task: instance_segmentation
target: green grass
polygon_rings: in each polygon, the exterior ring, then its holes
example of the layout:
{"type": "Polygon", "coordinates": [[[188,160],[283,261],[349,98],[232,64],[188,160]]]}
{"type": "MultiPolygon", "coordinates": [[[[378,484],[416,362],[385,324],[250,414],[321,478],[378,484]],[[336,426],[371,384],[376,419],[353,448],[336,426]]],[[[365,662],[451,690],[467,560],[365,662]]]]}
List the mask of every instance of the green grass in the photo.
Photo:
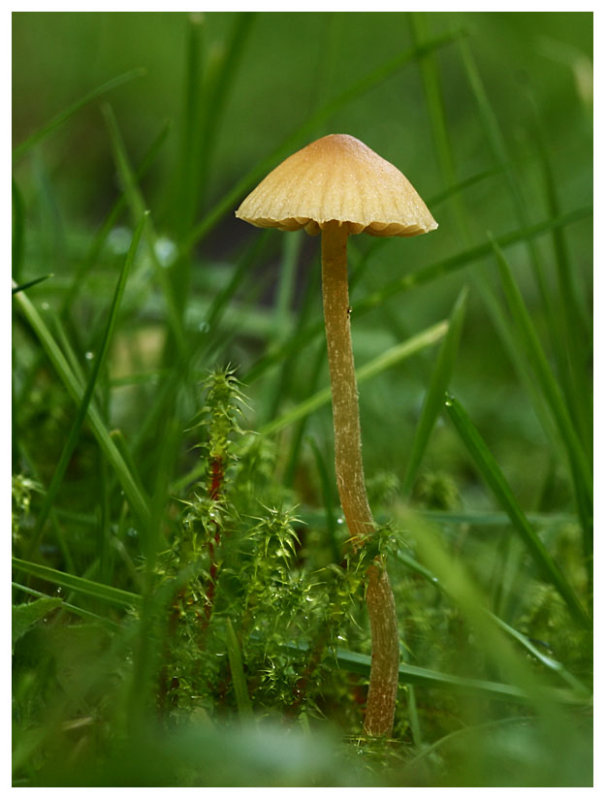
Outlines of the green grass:
{"type": "Polygon", "coordinates": [[[583,786],[592,784],[592,133],[587,66],[592,62],[590,14],[226,13],[204,14],[13,14],[13,640],[13,781],[15,786],[583,786]],[[440,224],[437,232],[410,240],[352,237],[349,244],[352,320],[369,499],[381,532],[365,552],[349,553],[335,485],[328,377],[322,325],[318,238],[252,229],[232,216],[240,200],[282,157],[328,131],[353,133],[407,173],[440,224]],[[393,738],[386,742],[362,737],[363,706],[370,669],[370,636],[363,602],[366,565],[378,547],[387,558],[400,621],[400,688],[393,738]]]}

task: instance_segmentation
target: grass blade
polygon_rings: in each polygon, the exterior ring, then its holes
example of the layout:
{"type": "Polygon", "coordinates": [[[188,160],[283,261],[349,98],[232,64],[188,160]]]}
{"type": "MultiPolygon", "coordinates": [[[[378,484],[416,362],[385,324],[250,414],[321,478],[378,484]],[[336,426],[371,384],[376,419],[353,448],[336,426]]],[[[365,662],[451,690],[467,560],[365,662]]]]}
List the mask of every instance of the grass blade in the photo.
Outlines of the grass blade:
{"type": "Polygon", "coordinates": [[[120,75],[103,84],[90,92],[57,115],[13,150],[13,158],[17,159],[21,157],[33,147],[57,129],[82,108],[94,100],[119,86],[146,74],[146,70],[142,68],[136,68],[120,75]]]}
{"type": "MultiPolygon", "coordinates": [[[[399,683],[438,688],[446,688],[463,692],[484,693],[498,699],[534,704],[536,700],[535,693],[520,686],[478,678],[470,678],[408,664],[401,664],[399,668],[399,683]]],[[[371,657],[367,655],[337,647],[335,653],[338,665],[344,671],[365,676],[370,674],[371,657]]],[[[541,693],[551,701],[568,704],[583,704],[587,702],[586,696],[580,696],[575,693],[544,688],[541,693]]],[[[290,644],[284,647],[289,650],[307,650],[306,646],[290,644]]],[[[532,679],[531,684],[534,690],[536,682],[532,679]]]]}
{"type": "Polygon", "coordinates": [[[539,385],[550,408],[559,433],[566,448],[570,465],[572,479],[577,492],[577,503],[584,522],[586,557],[590,558],[591,552],[590,524],[587,517],[592,501],[592,481],[591,466],[578,436],[562,394],[544,353],[537,333],[531,318],[525,306],[521,293],[514,280],[510,267],[500,248],[495,244],[495,253],[503,286],[510,310],[539,385]]]}
{"type": "Polygon", "coordinates": [[[403,493],[406,497],[410,493],[419,466],[421,462],[436,420],[443,407],[443,397],[449,385],[457,353],[466,306],[467,291],[465,287],[458,296],[448,324],[448,331],[440,348],[427,392],[420,419],[416,427],[409,460],[403,484],[403,493]]]}
{"type": "MultiPolygon", "coordinates": [[[[147,210],[137,182],[137,178],[130,164],[124,143],[121,136],[116,119],[110,106],[106,104],[103,109],[110,136],[117,169],[124,187],[126,200],[130,208],[131,214],[136,224],[147,210]]],[[[156,245],[157,238],[152,224],[149,220],[145,230],[145,238],[147,242],[149,254],[154,266],[154,272],[163,292],[167,308],[168,320],[181,356],[186,351],[186,341],[183,326],[183,321],[175,299],[172,286],[168,278],[167,271],[159,262],[156,245]]]]}
{"type": "MultiPolygon", "coordinates": [[[[356,377],[359,384],[373,377],[423,349],[434,344],[445,336],[449,324],[443,321],[427,329],[421,333],[393,347],[356,371],[356,377]]],[[[330,402],[331,398],[331,392],[329,386],[301,403],[282,416],[268,423],[259,430],[261,435],[273,434],[330,402]]]]}
{"type": "Polygon", "coordinates": [[[12,566],[17,571],[59,586],[68,591],[78,592],[87,596],[105,601],[124,608],[138,607],[141,599],[139,595],[120,589],[83,578],[23,559],[12,557],[12,566]]]}
{"type": "Polygon", "coordinates": [[[230,618],[226,618],[226,639],[227,649],[234,691],[239,714],[242,717],[252,714],[252,704],[249,696],[247,683],[244,672],[240,647],[239,643],[230,618]]]}
{"type": "MultiPolygon", "coordinates": [[[[93,620],[111,628],[117,629],[121,626],[113,620],[77,606],[64,600],[59,600],[61,610],[69,611],[75,615],[79,616],[85,619],[93,620]]],[[[12,588],[26,595],[30,595],[37,598],[50,599],[47,595],[32,588],[13,581],[12,588]]]]}
{"type": "Polygon", "coordinates": [[[97,356],[94,361],[90,376],[82,397],[79,407],[64,445],[37,519],[36,529],[28,549],[28,554],[30,558],[39,545],[47,518],[54,503],[73,452],[77,444],[80,435],[80,431],[88,412],[89,407],[101,369],[104,363],[112,338],[126,284],[137,250],[146,219],[145,214],[137,225],[131,244],[118,280],[110,309],[107,323],[97,356]]]}
{"type": "MultiPolygon", "coordinates": [[[[76,298],[86,285],[85,279],[91,269],[98,259],[109,234],[115,225],[126,204],[126,197],[123,192],[116,201],[104,220],[94,238],[87,254],[76,267],[74,271],[74,277],[62,303],[61,312],[62,318],[75,304],[76,298]]],[[[171,125],[170,121],[164,124],[148,149],[135,173],[135,177],[138,182],[146,175],[156,158],[167,138],[171,125]]]]}
{"type": "MultiPolygon", "coordinates": [[[[431,282],[494,254],[491,242],[486,242],[407,274],[401,278],[387,284],[379,290],[368,295],[354,305],[354,313],[359,316],[370,311],[396,295],[431,282]]],[[[302,348],[323,332],[323,321],[319,318],[316,322],[293,336],[281,346],[272,350],[251,368],[243,379],[244,383],[251,383],[270,368],[291,353],[302,348]]],[[[566,213],[555,219],[547,219],[540,223],[499,236],[495,240],[499,246],[505,248],[519,243],[530,237],[538,236],[551,230],[569,225],[592,215],[593,211],[591,205],[566,213]]],[[[380,240],[376,246],[381,246],[385,240],[380,240]]],[[[351,281],[353,286],[356,275],[354,274],[351,281]]]]}
{"type": "MultiPolygon", "coordinates": [[[[491,255],[493,251],[493,242],[487,242],[462,251],[454,255],[407,274],[366,297],[355,306],[356,313],[363,313],[380,305],[398,293],[408,291],[415,287],[426,284],[491,255]]],[[[555,218],[546,219],[538,223],[495,237],[494,241],[500,248],[505,248],[591,216],[593,212],[592,206],[584,206],[555,218]]]]}
{"type": "Polygon", "coordinates": [[[309,441],[314,457],[316,467],[320,481],[325,511],[325,526],[334,563],[339,563],[342,557],[341,545],[336,534],[337,526],[337,519],[335,513],[335,509],[337,506],[334,495],[334,480],[330,479],[325,457],[318,446],[314,439],[310,438],[309,441]]]}
{"type": "Polygon", "coordinates": [[[494,494],[498,502],[508,515],[514,528],[518,533],[525,544],[541,575],[556,587],[576,620],[585,626],[591,626],[589,615],[565,577],[543,544],[520,507],[499,467],[482,438],[459,402],[450,395],[446,401],[446,408],[456,430],[471,456],[479,473],[494,494]]]}
{"type": "MultiPolygon", "coordinates": [[[[112,466],[129,502],[136,515],[145,523],[149,516],[148,502],[134,475],[128,467],[115,445],[100,416],[92,404],[88,407],[88,419],[92,430],[103,452],[112,466]]],[[[81,404],[84,390],[42,318],[25,293],[15,294],[15,301],[37,337],[68,393],[77,406],[81,404]]]]}
{"type": "Polygon", "coordinates": [[[13,650],[16,642],[24,636],[29,629],[51,612],[63,604],[62,599],[57,597],[41,597],[36,600],[12,606],[12,642],[13,650]]]}
{"type": "MultiPolygon", "coordinates": [[[[472,92],[475,97],[479,111],[479,117],[495,159],[504,173],[519,225],[527,226],[530,220],[523,193],[519,185],[517,175],[511,164],[505,138],[500,128],[497,117],[492,108],[468,43],[460,40],[459,45],[463,63],[472,92]]],[[[527,244],[531,262],[552,335],[557,331],[556,316],[536,248],[532,240],[528,240],[527,244]]],[[[557,339],[553,342],[557,354],[557,339]]]]}
{"type": "MultiPolygon", "coordinates": [[[[488,242],[465,250],[459,253],[407,274],[401,278],[387,284],[379,290],[368,295],[354,305],[354,313],[358,316],[368,312],[400,293],[407,292],[418,286],[424,285],[493,254],[493,244],[488,242]]],[[[305,346],[323,332],[323,321],[319,320],[303,331],[293,336],[285,344],[269,353],[253,367],[243,379],[247,383],[251,383],[263,373],[290,353],[305,346]]],[[[549,219],[524,229],[519,229],[507,234],[502,235],[494,240],[500,247],[507,247],[519,243],[529,237],[537,236],[559,227],[564,227],[592,215],[593,211],[592,207],[583,207],[554,219],[549,219]]]]}
{"type": "MultiPolygon", "coordinates": [[[[307,429],[308,417],[304,417],[299,422],[292,434],[291,438],[290,451],[286,467],[284,473],[284,480],[287,486],[292,487],[300,464],[300,455],[306,430],[307,429]]],[[[317,389],[319,378],[322,373],[321,369],[326,359],[326,349],[324,343],[318,349],[313,360],[313,367],[311,379],[308,385],[308,391],[314,393],[317,389]]],[[[323,474],[320,469],[319,474],[323,474]]]]}
{"type": "Polygon", "coordinates": [[[204,57],[204,44],[205,22],[200,14],[189,14],[185,60],[185,96],[184,100],[177,193],[175,202],[176,212],[175,226],[180,235],[184,235],[193,222],[195,215],[199,171],[198,162],[200,155],[199,147],[202,140],[201,132],[204,103],[204,90],[201,74],[204,57]]]}
{"type": "Polygon", "coordinates": [[[49,274],[30,280],[23,284],[12,287],[12,294],[14,295],[20,292],[25,291],[42,282],[50,278],[54,277],[54,273],[49,273],[49,274]]]}
{"type": "MultiPolygon", "coordinates": [[[[450,137],[447,127],[446,117],[439,77],[439,69],[435,51],[426,51],[419,59],[419,65],[435,146],[445,185],[452,186],[457,183],[456,172],[450,137]]],[[[429,19],[426,14],[412,12],[409,17],[412,39],[418,49],[428,38],[428,25],[429,19]]]]}
{"type": "MultiPolygon", "coordinates": [[[[591,362],[592,353],[591,316],[589,309],[584,312],[583,303],[573,273],[563,229],[553,229],[552,238],[558,282],[560,316],[562,327],[558,349],[561,353],[563,386],[571,416],[577,421],[586,450],[590,452],[592,445],[592,413],[591,392],[586,391],[587,385],[585,365],[591,362]]],[[[556,180],[546,144],[537,120],[537,134],[540,159],[543,171],[547,205],[553,217],[558,216],[562,212],[556,185],[556,180]]]]}
{"type": "MultiPolygon", "coordinates": [[[[482,650],[495,670],[523,694],[534,708],[545,727],[548,735],[558,736],[566,720],[557,699],[563,694],[546,687],[531,667],[525,654],[520,654],[505,633],[487,613],[488,607],[483,594],[460,559],[453,557],[453,553],[443,545],[439,531],[430,524],[409,510],[403,510],[400,523],[405,526],[408,540],[414,542],[414,548],[421,562],[438,581],[441,586],[460,610],[468,626],[474,633],[475,645],[482,650]]],[[[570,692],[564,691],[564,697],[570,697],[570,692]]]]}
{"type": "Polygon", "coordinates": [[[256,16],[256,12],[238,12],[235,17],[229,39],[221,65],[211,86],[205,107],[210,111],[204,117],[201,135],[198,143],[200,148],[200,170],[196,173],[199,198],[203,205],[204,199],[203,193],[208,183],[208,176],[214,153],[217,134],[221,124],[224,111],[230,96],[230,90],[241,60],[245,51],[246,41],[249,35],[256,16]]]}
{"type": "MultiPolygon", "coordinates": [[[[591,691],[567,670],[561,662],[547,656],[537,648],[529,638],[489,610],[484,611],[495,624],[516,641],[534,658],[556,674],[578,694],[579,699],[583,698],[588,702],[591,698],[591,691]]],[[[422,575],[436,587],[443,588],[436,576],[429,570],[405,552],[399,550],[396,554],[397,559],[418,573],[422,575]]]]}

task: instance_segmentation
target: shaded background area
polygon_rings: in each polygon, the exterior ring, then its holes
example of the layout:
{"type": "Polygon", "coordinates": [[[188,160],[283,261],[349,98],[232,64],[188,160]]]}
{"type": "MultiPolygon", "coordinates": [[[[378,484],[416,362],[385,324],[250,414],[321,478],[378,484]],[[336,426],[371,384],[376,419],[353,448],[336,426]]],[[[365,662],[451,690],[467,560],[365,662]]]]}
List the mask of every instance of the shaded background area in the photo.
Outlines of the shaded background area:
{"type": "MultiPolygon", "coordinates": [[[[400,13],[274,13],[257,15],[240,57],[242,65],[227,99],[208,192],[209,199],[228,187],[321,105],[413,43],[408,18],[400,13]]],[[[94,13],[14,14],[13,76],[15,144],[77,98],[121,72],[142,66],[147,74],[110,98],[132,151],[143,150],[168,118],[175,123],[181,116],[189,19],[184,14],[94,13]]],[[[532,147],[533,110],[528,96],[533,97],[557,158],[559,179],[583,193],[588,183],[587,142],[590,133],[592,14],[549,13],[425,14],[425,24],[433,37],[457,28],[468,30],[479,68],[497,114],[513,148],[532,147]]],[[[366,140],[386,158],[400,163],[427,195],[441,188],[428,116],[418,69],[411,65],[347,106],[325,124],[326,132],[343,130],[366,140]]],[[[95,207],[88,204],[111,194],[113,169],[104,127],[97,108],[87,109],[52,143],[53,168],[63,170],[77,208],[94,220],[95,207]],[[88,182],[95,180],[96,193],[88,191],[88,182]]],[[[439,54],[447,109],[460,180],[489,161],[477,115],[455,48],[444,47],[439,54]]],[[[208,13],[199,17],[210,71],[224,48],[233,24],[233,14],[208,13]]],[[[163,177],[175,170],[179,131],[175,129],[156,169],[163,177]]],[[[169,216],[171,199],[152,196],[154,208],[169,216]]]]}
{"type": "MultiPolygon", "coordinates": [[[[141,162],[158,135],[169,125],[163,144],[142,181],[143,195],[168,252],[228,191],[321,108],[419,43],[464,30],[492,109],[507,144],[507,162],[517,176],[529,225],[549,218],[540,146],[547,147],[562,213],[592,202],[592,15],[553,13],[403,14],[375,13],[264,13],[251,15],[245,24],[229,13],[194,15],[163,13],[20,13],[14,15],[14,145],[77,99],[118,74],[143,67],[143,74],[82,109],[32,156],[17,165],[16,177],[28,215],[38,231],[24,243],[50,264],[57,277],[73,271],[74,246],[99,226],[120,189],[101,103],[111,103],[133,165],[141,162]],[[188,62],[191,41],[198,41],[201,56],[197,71],[202,86],[210,86],[222,57],[239,35],[229,89],[211,96],[201,124],[211,126],[208,160],[184,146],[188,135],[188,62]]],[[[358,137],[402,170],[430,206],[440,226],[437,233],[410,241],[390,240],[376,257],[376,266],[353,293],[353,301],[405,273],[515,229],[520,223],[505,174],[498,167],[456,42],[446,42],[435,50],[448,126],[446,157],[426,100],[421,59],[395,69],[322,120],[297,146],[328,132],[346,132],[358,137]],[[464,192],[433,206],[431,202],[459,183],[464,192]]],[[[551,468],[542,455],[543,436],[484,312],[474,292],[455,381],[465,387],[469,405],[494,431],[493,443],[519,480],[517,488],[532,502],[542,490],[528,475],[545,477],[551,468]]],[[[391,300],[353,324],[359,365],[407,335],[446,316],[464,277],[456,274],[391,300]]],[[[361,394],[362,412],[368,444],[365,455],[371,473],[382,466],[402,473],[402,460],[384,423],[386,395],[392,394],[389,415],[409,440],[429,364],[415,361],[361,394]]],[[[239,198],[196,245],[197,262],[190,274],[198,292],[189,298],[190,308],[224,282],[227,265],[260,234],[232,217],[239,198]]],[[[569,226],[566,233],[581,296],[587,301],[591,280],[591,221],[569,226]]],[[[262,329],[267,328],[279,271],[280,234],[274,234],[269,247],[274,256],[255,266],[266,287],[259,297],[262,329]]],[[[539,327],[543,315],[525,245],[507,251],[539,327]]],[[[304,238],[296,286],[304,287],[318,255],[319,241],[304,238]]],[[[256,352],[245,345],[222,355],[246,372],[256,352]]],[[[548,282],[555,283],[553,251],[544,236],[537,245],[549,264],[548,282]]],[[[495,260],[487,259],[473,266],[492,277],[495,260]]],[[[358,236],[350,246],[365,252],[373,242],[358,236]]],[[[305,372],[297,393],[303,395],[310,378],[305,372]]],[[[448,453],[440,451],[435,464],[448,463],[448,453]]],[[[121,227],[111,240],[119,249],[121,227]]]]}
{"type": "MultiPolygon", "coordinates": [[[[593,105],[593,19],[590,13],[91,13],[13,13],[13,279],[19,284],[45,279],[17,294],[13,347],[13,466],[21,482],[14,541],[25,575],[54,610],[59,602],[38,569],[47,566],[79,580],[76,611],[63,609],[18,649],[16,685],[20,774],[36,781],[34,759],[54,737],[56,720],[86,719],[108,719],[109,734],[62,728],[57,752],[74,753],[84,783],[98,741],[108,744],[118,776],[132,751],[134,782],[165,743],[160,730],[129,745],[110,737],[125,726],[121,703],[133,671],[132,702],[146,702],[145,663],[122,669],[134,639],[151,648],[152,611],[133,635],[128,615],[93,593],[99,588],[139,593],[145,567],[173,536],[183,536],[182,500],[204,475],[196,426],[209,370],[231,364],[245,386],[244,428],[271,434],[257,439],[260,452],[237,440],[258,503],[296,506],[302,520],[295,576],[337,563],[346,534],[339,522],[332,461],[332,425],[329,401],[297,416],[308,397],[329,384],[321,327],[319,238],[254,229],[233,217],[240,200],[280,160],[313,139],[335,131],[356,136],[407,174],[440,225],[436,232],[411,239],[350,238],[352,325],[356,363],[361,368],[448,318],[463,286],[469,289],[462,333],[448,384],[487,443],[511,490],[580,597],[591,603],[590,522],[580,467],[591,464],[593,105]],[[133,258],[107,356],[91,397],[102,422],[83,425],[46,520],[39,517],[79,407],[47,356],[54,343],[83,387],[95,367],[116,286],[137,230],[145,234],[133,258]],[[500,241],[557,387],[555,407],[528,351],[529,338],[508,294],[491,242],[500,241]],[[121,676],[109,690],[95,663],[100,641],[107,643],[108,674],[121,676]],[[104,633],[71,631],[80,611],[97,616],[104,633]],[[149,546],[132,496],[149,511],[158,540],[149,546]],[[53,719],[39,699],[59,686],[53,719]],[[571,418],[579,446],[575,452],[561,424],[571,418]],[[42,719],[42,746],[30,734],[30,720],[42,719]],[[117,447],[114,461],[99,446],[104,434],[117,447]],[[59,665],[56,684],[43,673],[49,663],[59,665]],[[47,328],[32,325],[32,307],[47,328]],[[124,476],[133,478],[125,501],[124,476]],[[147,228],[136,228],[147,208],[147,228]]],[[[537,710],[538,734],[514,701],[492,696],[495,684],[454,700],[443,674],[510,682],[518,689],[515,658],[501,672],[487,643],[468,634],[469,614],[431,582],[432,563],[391,560],[409,663],[434,671],[417,685],[418,715],[410,685],[401,691],[393,781],[431,782],[436,773],[455,783],[588,781],[591,735],[585,694],[591,666],[589,635],[574,626],[555,589],[538,578],[537,566],[448,415],[441,413],[427,438],[410,497],[403,488],[436,364],[437,347],[425,346],[359,384],[364,458],[373,511],[407,533],[406,505],[419,509],[438,525],[453,564],[465,565],[505,625],[533,640],[517,656],[548,682],[568,681],[574,725],[553,726],[558,699],[537,710]],[[451,754],[419,766],[434,745],[451,754]],[[567,666],[554,677],[554,657],[567,666]]],[[[363,667],[354,659],[326,669],[322,711],[346,731],[356,730],[363,667]]],[[[193,730],[169,739],[173,753],[158,765],[160,783],[198,772],[197,749],[223,739],[195,719],[193,730]]],[[[375,782],[388,758],[379,749],[356,774],[339,755],[320,759],[312,780],[375,782]]],[[[280,765],[269,759],[277,784],[299,781],[319,752],[304,727],[280,765]]],[[[252,696],[256,708],[285,708],[301,651],[271,675],[277,686],[252,696]]],[[[253,755],[239,780],[261,781],[255,731],[242,729],[240,747],[253,755]]],[[[234,696],[210,683],[205,710],[235,713],[234,696]]],[[[216,659],[204,667],[229,677],[223,628],[212,633],[216,659]]],[[[359,614],[348,646],[368,655],[367,623],[359,614]]],[[[245,669],[256,676],[271,672],[252,644],[245,669]]],[[[246,495],[245,524],[260,512],[246,495]]],[[[459,601],[474,596],[461,578],[459,601]]],[[[405,541],[407,556],[422,557],[405,541]]],[[[282,734],[269,727],[268,743],[282,734]]],[[[31,597],[20,583],[17,598],[31,597]]]]}

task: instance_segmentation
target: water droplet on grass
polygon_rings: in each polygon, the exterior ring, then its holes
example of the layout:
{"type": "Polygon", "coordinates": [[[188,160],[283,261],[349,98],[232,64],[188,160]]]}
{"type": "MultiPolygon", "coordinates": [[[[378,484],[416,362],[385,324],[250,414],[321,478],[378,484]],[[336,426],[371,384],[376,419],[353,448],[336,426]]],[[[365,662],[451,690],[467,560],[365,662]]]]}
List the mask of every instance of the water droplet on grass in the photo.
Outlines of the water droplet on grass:
{"type": "Polygon", "coordinates": [[[177,248],[175,243],[170,239],[166,237],[159,237],[155,243],[155,252],[159,262],[164,267],[170,267],[176,259],[177,255],[177,248]]]}
{"type": "Polygon", "coordinates": [[[107,244],[109,249],[116,255],[123,255],[127,253],[131,243],[132,237],[132,232],[126,227],[120,226],[113,229],[109,234],[107,238],[107,244]]]}

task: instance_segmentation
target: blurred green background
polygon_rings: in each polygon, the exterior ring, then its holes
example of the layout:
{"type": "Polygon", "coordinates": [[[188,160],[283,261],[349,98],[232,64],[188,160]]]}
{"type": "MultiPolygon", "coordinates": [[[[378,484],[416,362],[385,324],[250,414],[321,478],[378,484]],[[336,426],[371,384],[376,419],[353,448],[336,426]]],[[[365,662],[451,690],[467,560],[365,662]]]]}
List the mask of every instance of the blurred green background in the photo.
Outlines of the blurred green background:
{"type": "MultiPolygon", "coordinates": [[[[116,197],[119,181],[101,105],[110,102],[132,164],[138,165],[168,122],[168,134],[141,183],[157,231],[169,248],[209,213],[217,202],[312,117],[369,76],[380,76],[338,104],[282,155],[327,132],[345,132],[355,135],[401,169],[428,203],[440,226],[436,233],[409,241],[389,240],[374,259],[372,272],[353,293],[353,301],[412,269],[442,260],[472,245],[550,217],[540,147],[547,149],[561,213],[588,205],[592,198],[592,15],[588,13],[309,13],[252,13],[243,18],[231,13],[18,13],[13,16],[13,121],[15,146],[79,98],[116,76],[141,67],[145,72],[80,110],[28,157],[16,162],[16,181],[37,233],[24,239],[56,276],[73,274],[78,244],[100,225],[116,197]],[[471,49],[486,97],[505,145],[500,168],[457,42],[447,39],[433,50],[429,70],[438,69],[447,131],[434,119],[427,99],[423,57],[398,66],[397,60],[417,44],[459,33],[471,49]],[[194,39],[200,52],[197,73],[202,86],[211,85],[226,53],[234,54],[225,91],[211,92],[205,120],[213,129],[205,146],[211,159],[200,167],[185,146],[188,124],[188,73],[194,39]],[[503,164],[513,171],[526,216],[522,221],[503,164]],[[194,200],[184,208],[183,175],[189,172],[194,200]],[[431,202],[458,185],[465,188],[434,207],[431,202]]],[[[515,486],[533,503],[540,488],[529,478],[549,471],[542,453],[543,435],[475,291],[454,384],[464,386],[471,411],[496,432],[491,442],[506,464],[512,458],[515,486]]],[[[359,364],[447,314],[466,276],[458,272],[394,298],[353,324],[359,364]]],[[[383,425],[385,396],[391,393],[390,418],[409,437],[431,361],[415,360],[361,393],[364,429],[377,448],[366,447],[370,473],[381,465],[401,473],[402,461],[389,427],[383,425]]],[[[261,234],[232,217],[244,190],[195,243],[199,259],[191,277],[201,296],[214,291],[213,277],[222,285],[221,268],[261,234]]],[[[588,309],[592,260],[591,219],[587,218],[565,229],[579,294],[588,309]]],[[[508,256],[539,328],[545,323],[526,245],[508,248],[508,256]]],[[[269,314],[280,266],[273,260],[255,267],[268,284],[260,309],[269,314]]],[[[311,264],[317,264],[319,241],[306,239],[296,285],[304,284],[311,264]]],[[[246,372],[257,351],[234,346],[223,356],[246,372]]],[[[553,286],[556,272],[548,236],[533,242],[547,261],[546,281],[553,286]]],[[[496,268],[490,257],[470,266],[491,281],[496,268]]],[[[364,251],[373,243],[357,236],[351,246],[364,251]]],[[[284,240],[275,232],[271,246],[276,253],[284,240]]],[[[192,307],[200,295],[188,298],[192,307]]]]}
{"type": "MultiPolygon", "coordinates": [[[[18,286],[13,343],[13,464],[19,488],[14,538],[21,582],[46,565],[81,579],[78,609],[119,627],[117,653],[131,646],[129,620],[97,602],[96,585],[139,593],[142,567],[156,556],[132,497],[141,499],[158,549],[183,531],[177,504],[200,473],[194,418],[200,407],[202,381],[215,366],[233,365],[248,398],[245,427],[270,434],[275,459],[259,460],[260,503],[265,490],[300,507],[307,569],[326,563],[326,531],[336,520],[330,403],[293,422],[284,417],[329,382],[322,335],[318,238],[255,229],[233,217],[240,201],[279,160],[321,135],[339,132],[356,136],[405,173],[439,222],[438,231],[411,239],[350,238],[352,324],[356,365],[363,366],[448,317],[463,285],[469,288],[461,342],[447,364],[448,384],[483,437],[515,496],[587,608],[591,603],[591,519],[589,493],[592,433],[592,377],[593,15],[589,13],[19,13],[13,19],[13,278],[18,286]],[[67,448],[85,384],[96,364],[108,315],[114,323],[108,359],[92,383],[100,424],[85,423],[67,448]],[[109,306],[143,209],[151,212],[115,318],[109,306]],[[511,299],[490,242],[500,242],[529,314],[531,331],[511,299]],[[80,389],[76,404],[55,359],[62,354],[80,389]],[[60,462],[65,468],[49,510],[42,505],[60,462]]],[[[425,347],[360,384],[363,452],[373,511],[401,528],[405,503],[435,516],[453,561],[465,564],[504,623],[530,636],[571,671],[558,673],[577,691],[576,677],[590,684],[591,646],[542,582],[505,502],[485,487],[490,474],[445,413],[426,434],[411,496],[401,489],[436,364],[436,347],[425,347]]],[[[528,730],[513,710],[511,733],[499,730],[483,752],[483,727],[475,728],[476,759],[468,766],[456,744],[445,782],[588,782],[590,752],[587,716],[581,719],[578,769],[565,758],[575,729],[524,748],[528,730]]],[[[435,587],[426,588],[412,564],[393,563],[404,640],[412,663],[431,669],[503,678],[478,644],[479,658],[435,587]]],[[[408,688],[396,728],[413,762],[459,727],[461,709],[439,682],[419,691],[420,728],[408,688]]],[[[17,658],[18,760],[26,784],[44,747],[30,734],[30,719],[43,718],[43,738],[53,740],[55,721],[36,705],[47,680],[34,643],[17,658]]],[[[501,705],[477,702],[478,719],[501,722],[501,705]]],[[[555,702],[538,713],[544,732],[553,727],[555,702]]],[[[102,685],[100,707],[116,709],[115,694],[102,685]]],[[[330,781],[352,780],[338,758],[330,781]]],[[[135,746],[137,764],[146,762],[146,741],[135,746]]],[[[531,661],[551,680],[553,665],[531,661]]],[[[83,647],[83,677],[93,661],[83,647]]]]}

